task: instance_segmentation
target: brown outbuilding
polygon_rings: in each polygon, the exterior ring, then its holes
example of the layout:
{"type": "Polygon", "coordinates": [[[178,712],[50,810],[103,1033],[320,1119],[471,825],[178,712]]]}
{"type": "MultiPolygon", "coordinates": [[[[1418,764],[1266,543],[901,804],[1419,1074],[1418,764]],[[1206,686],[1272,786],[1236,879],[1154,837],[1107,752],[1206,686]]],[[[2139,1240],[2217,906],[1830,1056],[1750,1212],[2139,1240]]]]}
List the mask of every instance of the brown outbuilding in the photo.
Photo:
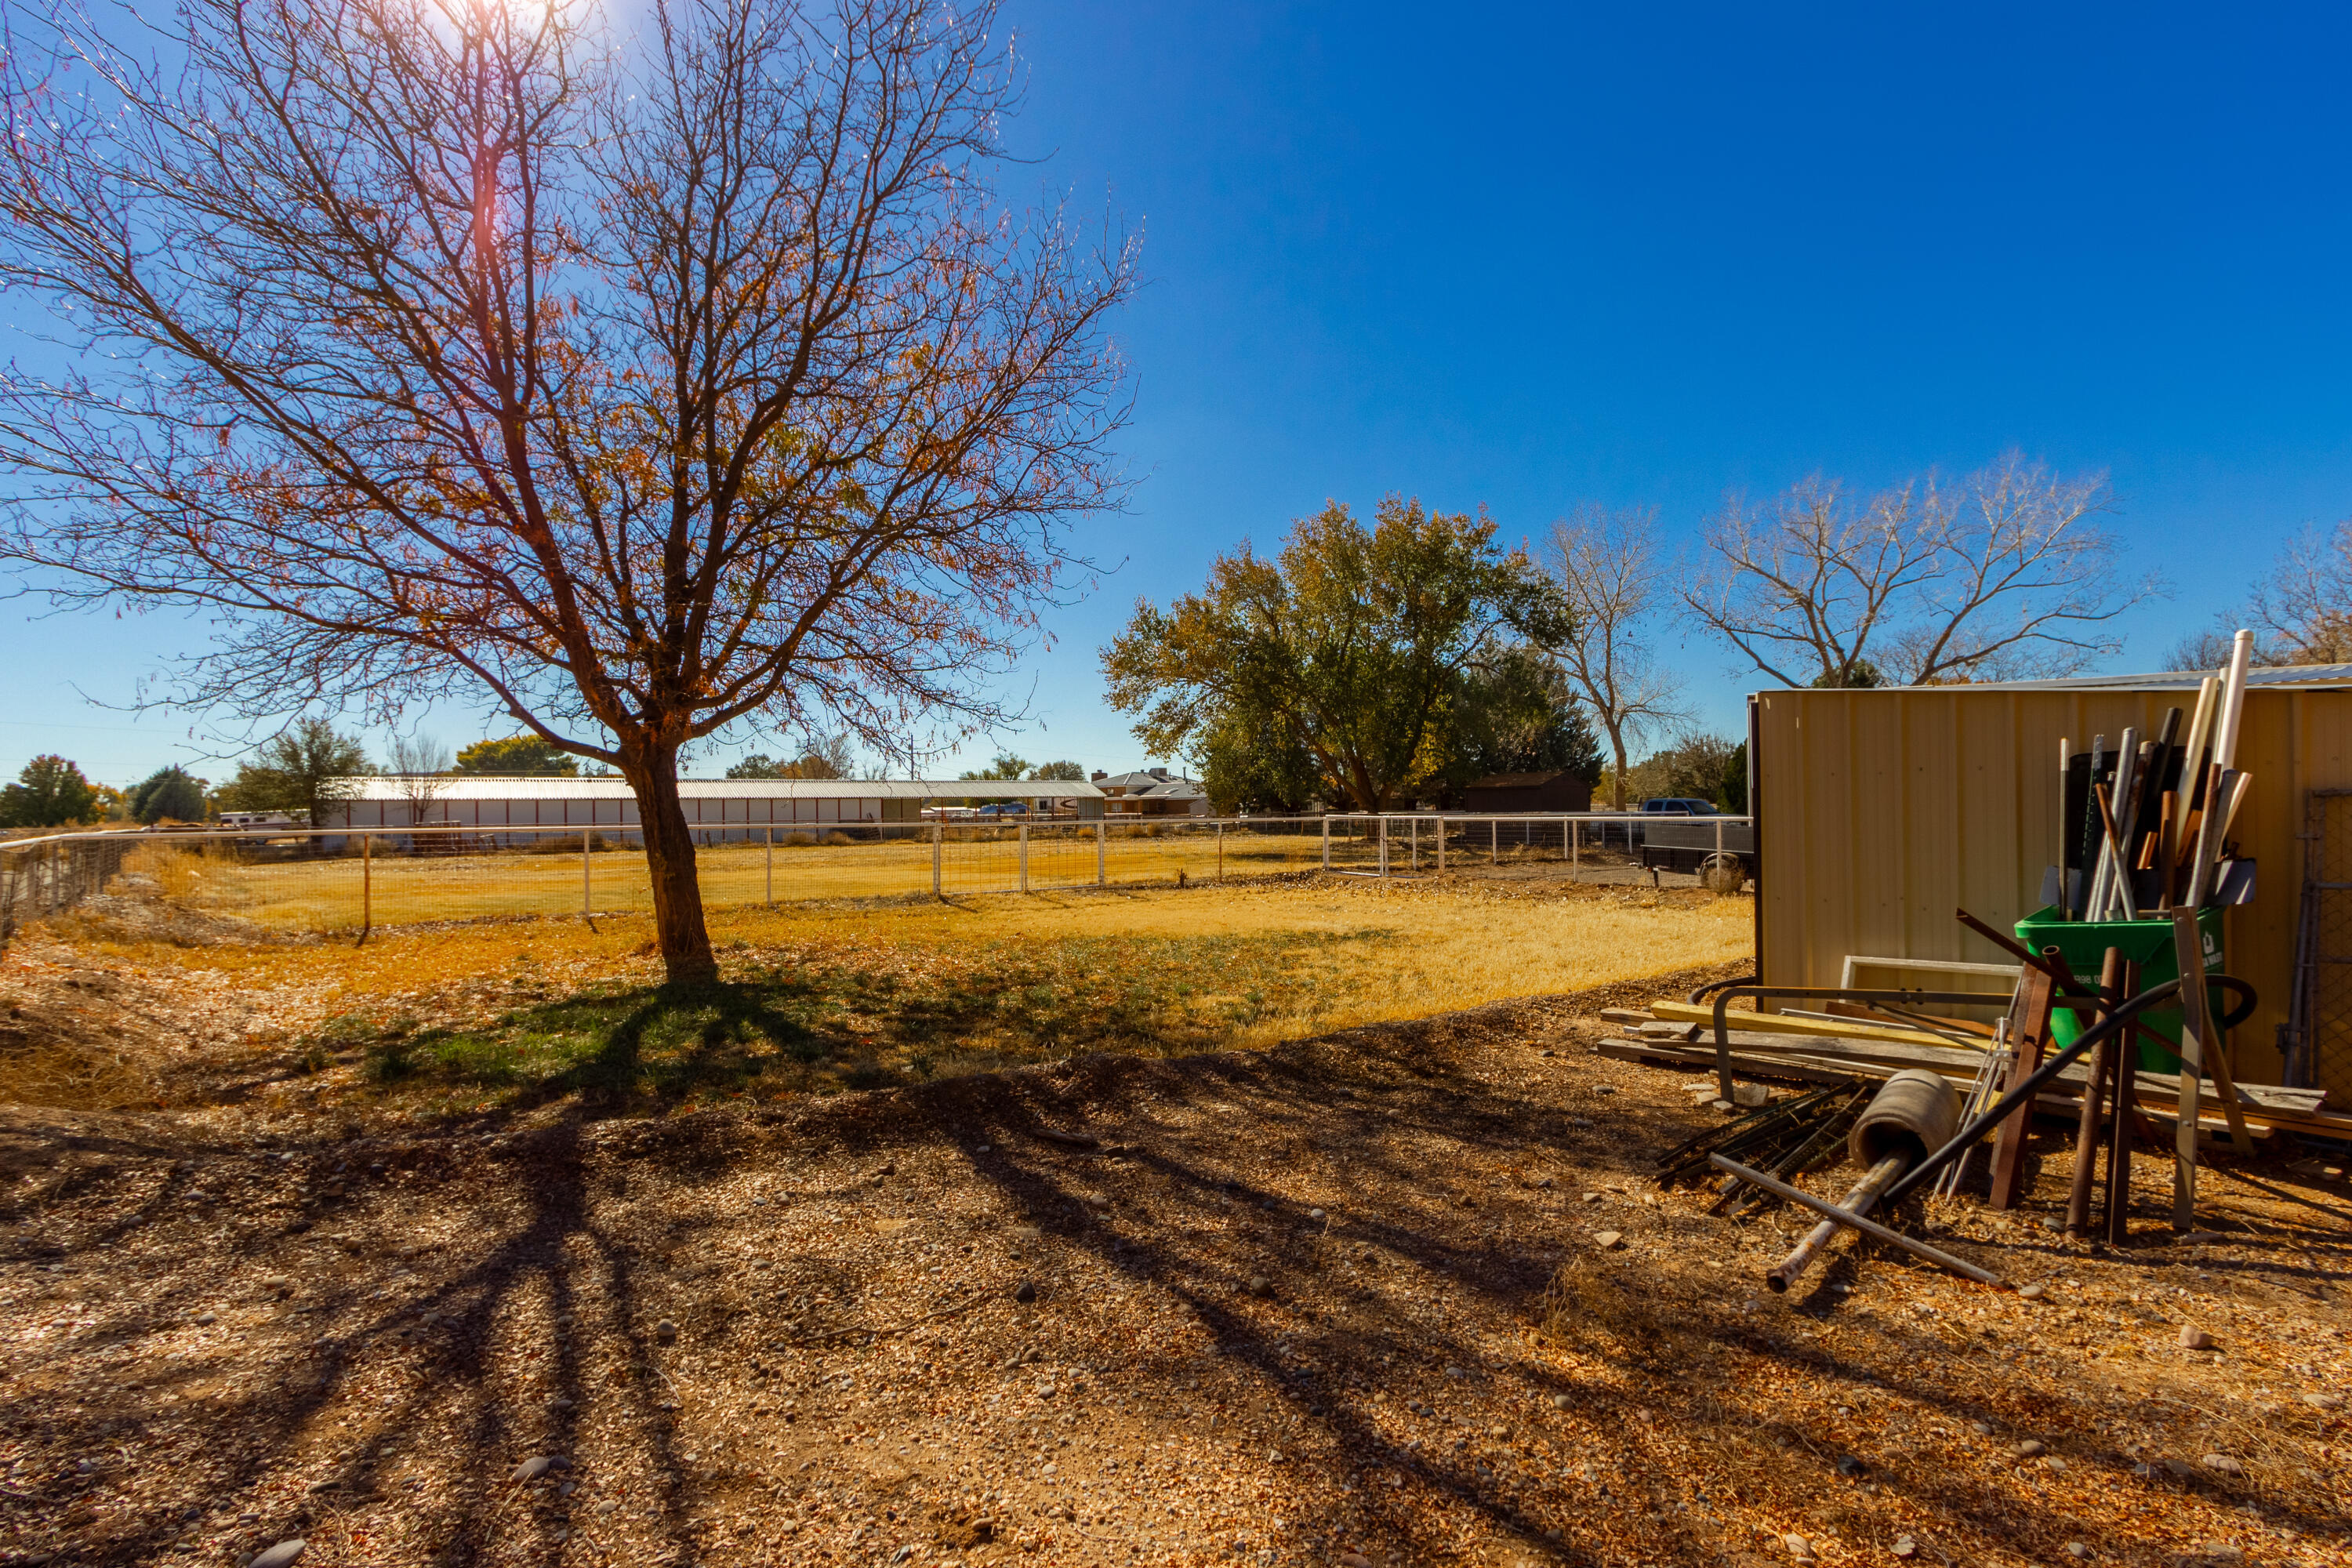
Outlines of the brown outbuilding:
{"type": "Polygon", "coordinates": [[[1472,813],[1502,814],[1545,812],[1583,813],[1591,809],[1591,785],[1568,771],[1500,773],[1475,780],[1464,788],[1464,809],[1472,813]]]}

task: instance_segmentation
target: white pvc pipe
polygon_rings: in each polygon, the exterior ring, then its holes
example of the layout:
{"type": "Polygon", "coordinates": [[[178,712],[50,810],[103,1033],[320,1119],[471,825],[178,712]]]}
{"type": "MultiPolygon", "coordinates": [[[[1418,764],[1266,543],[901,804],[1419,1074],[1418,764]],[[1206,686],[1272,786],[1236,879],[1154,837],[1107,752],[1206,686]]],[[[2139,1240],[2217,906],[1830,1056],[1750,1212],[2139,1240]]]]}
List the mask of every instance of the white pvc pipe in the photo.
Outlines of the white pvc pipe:
{"type": "Polygon", "coordinates": [[[2252,647],[2253,637],[2251,630],[2242,628],[2236,633],[2227,671],[2214,751],[2214,761],[2224,769],[2234,768],[2235,748],[2239,738],[2244,694],[2252,647]]]}

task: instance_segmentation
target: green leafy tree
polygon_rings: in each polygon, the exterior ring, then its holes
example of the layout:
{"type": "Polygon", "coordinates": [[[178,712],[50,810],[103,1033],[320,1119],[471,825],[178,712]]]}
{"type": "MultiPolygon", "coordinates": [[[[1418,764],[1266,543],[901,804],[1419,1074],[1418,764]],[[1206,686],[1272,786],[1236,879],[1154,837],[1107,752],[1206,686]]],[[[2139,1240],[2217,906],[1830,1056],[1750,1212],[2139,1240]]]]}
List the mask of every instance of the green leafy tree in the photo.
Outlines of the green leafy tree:
{"type": "Polygon", "coordinates": [[[796,761],[783,762],[761,752],[747,756],[728,768],[725,776],[731,779],[825,780],[850,778],[857,761],[851,737],[845,731],[812,738],[796,761]]]}
{"type": "Polygon", "coordinates": [[[321,824],[331,806],[352,796],[353,780],[374,772],[358,739],[339,734],[326,719],[305,719],[262,745],[254,760],[240,764],[235,777],[217,793],[216,803],[223,811],[285,812],[300,822],[321,824]]]}
{"type": "Polygon", "coordinates": [[[91,819],[100,796],[98,788],[90,784],[76,763],[54,753],[37,756],[20,772],[17,782],[0,791],[0,826],[28,827],[56,827],[91,819]]]}
{"type": "Polygon", "coordinates": [[[457,773],[532,776],[577,776],[579,760],[536,735],[527,734],[474,742],[457,752],[454,770],[457,773]]]}
{"type": "Polygon", "coordinates": [[[1319,797],[1324,784],[1313,758],[1293,734],[1286,731],[1266,731],[1254,728],[1238,718],[1218,721],[1194,747],[1202,770],[1202,785],[1217,815],[1229,816],[1245,812],[1302,812],[1319,797]]]}
{"type": "Polygon", "coordinates": [[[1727,814],[1745,815],[1748,810],[1747,749],[1745,742],[1736,742],[1722,738],[1700,734],[1690,736],[1632,766],[1626,776],[1626,795],[1636,805],[1643,799],[1664,797],[1706,799],[1727,814]]]}
{"type": "Polygon", "coordinates": [[[130,816],[142,824],[151,825],[165,820],[199,823],[205,816],[205,784],[175,764],[156,771],[128,791],[125,803],[130,816]]]}
{"type": "Polygon", "coordinates": [[[1568,772],[1590,786],[1602,775],[1602,757],[1593,726],[1560,664],[1536,648],[1516,645],[1475,668],[1463,694],[1459,746],[1446,782],[1457,787],[1476,778],[1499,773],[1568,772]]]}
{"type": "Polygon", "coordinates": [[[1032,765],[1029,762],[1011,753],[1000,753],[987,767],[980,770],[964,772],[958,776],[966,780],[1010,781],[1024,779],[1032,765]]]}
{"type": "Polygon", "coordinates": [[[1496,525],[1483,515],[1429,513],[1415,499],[1384,498],[1369,529],[1338,502],[1297,523],[1278,557],[1262,558],[1247,549],[1213,563],[1208,585],[1160,610],[1145,601],[1101,658],[1113,706],[1141,717],[1134,731],[1152,754],[1197,753],[1216,736],[1258,735],[1277,755],[1293,747],[1311,762],[1321,794],[1360,810],[1383,810],[1454,772],[1479,668],[1517,641],[1556,647],[1571,623],[1560,593],[1519,551],[1503,552],[1495,542],[1496,525]]]}
{"type": "Polygon", "coordinates": [[[1028,773],[1031,780],[1044,781],[1084,782],[1087,776],[1086,769],[1076,761],[1063,760],[1040,764],[1028,773]]]}

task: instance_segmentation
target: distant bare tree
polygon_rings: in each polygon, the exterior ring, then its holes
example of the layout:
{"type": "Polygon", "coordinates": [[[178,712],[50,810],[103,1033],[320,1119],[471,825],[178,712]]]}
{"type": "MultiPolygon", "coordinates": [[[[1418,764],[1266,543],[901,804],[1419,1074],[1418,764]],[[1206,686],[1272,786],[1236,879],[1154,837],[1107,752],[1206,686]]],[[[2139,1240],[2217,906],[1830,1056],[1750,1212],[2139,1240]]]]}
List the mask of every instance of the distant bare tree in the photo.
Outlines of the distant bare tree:
{"type": "Polygon", "coordinates": [[[407,807],[410,826],[425,824],[434,803],[446,791],[453,757],[446,746],[435,739],[422,734],[412,736],[395,734],[390,746],[388,770],[407,807]]]}
{"type": "Polygon", "coordinates": [[[1018,83],[990,0],[669,0],[635,14],[643,37],[616,40],[587,0],[205,0],[86,11],[74,0],[14,5],[0,81],[0,280],[20,321],[47,314],[65,374],[0,374],[0,465],[19,477],[0,517],[0,552],[68,602],[204,605],[222,631],[181,700],[277,713],[318,701],[394,718],[403,700],[470,688],[551,746],[617,768],[638,800],[659,949],[674,982],[716,973],[677,780],[681,749],[723,730],[793,733],[837,723],[878,744],[919,727],[964,734],[1003,715],[991,684],[1074,564],[1063,525],[1117,502],[1107,443],[1125,415],[1106,317],[1133,288],[1131,247],[1086,242],[1057,213],[1008,212],[992,189],[1018,83]]]}
{"type": "Polygon", "coordinates": [[[2114,541],[2094,521],[2111,505],[2104,474],[2062,477],[2012,451],[1948,493],[1932,474],[1855,504],[1833,482],[1808,479],[1761,510],[1731,502],[1708,531],[1709,563],[1682,598],[1696,617],[1766,674],[1790,686],[1918,684],[2071,672],[2121,646],[2109,627],[2125,611],[2162,589],[2156,578],[2126,582],[2116,574],[2114,541]]]}
{"type": "Polygon", "coordinates": [[[1648,633],[1659,596],[1661,566],[1654,508],[1611,511],[1589,505],[1554,526],[1546,564],[1559,583],[1573,616],[1573,626],[1555,655],[1594,713],[1612,748],[1614,764],[1610,773],[1613,808],[1625,809],[1629,750],[1659,731],[1685,722],[1686,713],[1673,701],[1680,682],[1655,664],[1648,633]]]}
{"type": "Polygon", "coordinates": [[[2267,580],[2256,585],[2248,618],[2256,631],[2259,657],[2270,664],[2352,663],[2352,520],[2324,532],[2307,528],[2286,546],[2267,580]]]}

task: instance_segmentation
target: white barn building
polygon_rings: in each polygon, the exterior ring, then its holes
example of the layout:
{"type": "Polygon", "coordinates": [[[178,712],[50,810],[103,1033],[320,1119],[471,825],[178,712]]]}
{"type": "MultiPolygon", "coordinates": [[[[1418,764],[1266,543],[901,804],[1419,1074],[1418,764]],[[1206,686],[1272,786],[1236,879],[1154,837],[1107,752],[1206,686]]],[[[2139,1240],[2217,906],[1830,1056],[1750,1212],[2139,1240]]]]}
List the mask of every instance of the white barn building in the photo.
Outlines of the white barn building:
{"type": "MultiPolygon", "coordinates": [[[[1087,783],[1071,781],[843,780],[680,780],[679,789],[688,822],[709,839],[761,839],[772,829],[845,831],[856,837],[908,837],[923,830],[927,808],[976,800],[1025,803],[1035,815],[1094,820],[1104,816],[1104,792],[1087,783]]],[[[422,779],[374,776],[347,780],[348,795],[326,813],[320,827],[391,828],[439,826],[484,829],[632,827],[639,821],[635,796],[623,778],[436,775],[422,779]]]]}

